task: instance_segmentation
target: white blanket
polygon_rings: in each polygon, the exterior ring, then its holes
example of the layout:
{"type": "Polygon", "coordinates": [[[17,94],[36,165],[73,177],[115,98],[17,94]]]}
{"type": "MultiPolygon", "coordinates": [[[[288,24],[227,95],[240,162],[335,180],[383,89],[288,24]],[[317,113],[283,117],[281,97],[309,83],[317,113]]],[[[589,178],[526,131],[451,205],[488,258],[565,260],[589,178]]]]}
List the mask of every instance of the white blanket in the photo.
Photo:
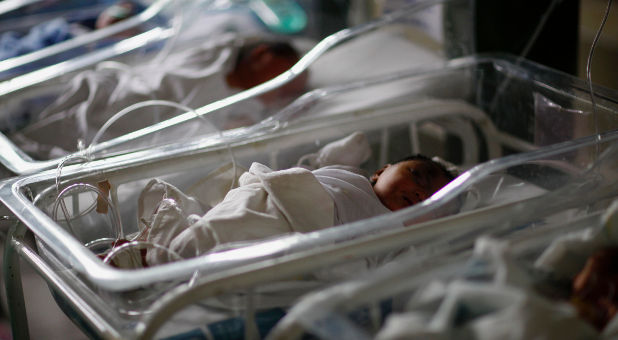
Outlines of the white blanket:
{"type": "MultiPolygon", "coordinates": [[[[417,311],[390,316],[385,327],[377,334],[376,339],[384,340],[407,339],[467,339],[471,340],[530,339],[596,339],[596,333],[593,328],[577,317],[575,311],[563,302],[553,302],[527,291],[507,286],[499,286],[483,283],[470,283],[455,281],[447,286],[439,308],[434,315],[417,311]]],[[[433,301],[425,304],[437,303],[433,301]]]]}
{"type": "MultiPolygon", "coordinates": [[[[173,252],[185,258],[203,254],[220,245],[242,241],[255,240],[293,232],[305,233],[385,213],[390,211],[380,203],[367,178],[353,168],[342,166],[331,166],[312,171],[301,168],[296,168],[274,171],[259,163],[253,163],[249,170],[240,177],[239,187],[228,192],[223,201],[215,206],[199,219],[185,210],[190,206],[195,206],[188,197],[163,199],[154,214],[148,235],[148,240],[168,248],[173,252]]],[[[148,253],[148,263],[153,264],[166,262],[172,259],[166,251],[159,250],[148,253]]],[[[149,193],[163,182],[153,180],[157,185],[149,184],[142,196],[153,196],[149,193]]]]}
{"type": "Polygon", "coordinates": [[[313,174],[326,190],[331,197],[335,205],[334,214],[334,225],[344,224],[390,212],[379,200],[375,194],[371,185],[366,177],[360,173],[357,168],[342,166],[327,166],[313,171],[313,174]]]}
{"type": "Polygon", "coordinates": [[[508,243],[484,238],[477,241],[473,261],[468,262],[470,271],[475,280],[456,279],[449,283],[435,281],[424,289],[420,289],[409,302],[407,312],[390,316],[386,324],[376,338],[381,339],[533,339],[584,339],[615,338],[618,333],[618,318],[614,317],[600,335],[593,326],[578,316],[574,307],[565,299],[544,297],[539,292],[541,286],[545,291],[552,288],[553,294],[558,295],[564,287],[551,286],[556,279],[571,279],[580,271],[588,257],[595,251],[610,245],[615,245],[618,225],[618,201],[615,201],[604,216],[602,229],[585,229],[579,232],[559,236],[543,253],[534,264],[534,269],[524,265],[517,257],[510,253],[511,249],[508,243]]]}
{"type": "Polygon", "coordinates": [[[229,190],[241,167],[227,164],[213,171],[188,189],[191,196],[186,195],[173,186],[154,178],[141,192],[138,205],[138,219],[143,239],[162,246],[148,251],[147,259],[150,264],[164,263],[182,257],[192,257],[211,251],[217,247],[245,241],[251,241],[293,232],[304,233],[376,216],[390,211],[379,201],[367,177],[358,167],[370,157],[371,150],[365,135],[359,131],[326,145],[317,152],[301,158],[298,164],[308,161],[310,169],[299,167],[276,171],[256,162],[237,179],[239,187],[229,190]]]}
{"type": "MultiPolygon", "coordinates": [[[[238,49],[244,40],[237,35],[228,33],[195,47],[177,51],[160,60],[147,61],[137,65],[118,65],[111,67],[83,71],[73,78],[62,95],[36,118],[37,121],[11,137],[20,148],[36,157],[44,159],[63,156],[68,152],[76,150],[78,139],[82,139],[88,144],[103,124],[116,113],[129,106],[147,100],[169,100],[195,109],[233,94],[234,90],[226,86],[225,75],[233,66],[238,49]],[[61,136],[56,131],[62,131],[61,136]]],[[[154,106],[130,113],[113,125],[103,140],[136,130],[176,115],[179,111],[173,108],[160,106],[154,106]]],[[[234,114],[258,122],[263,106],[255,100],[234,107],[234,114]]],[[[214,115],[208,116],[218,128],[224,128],[228,119],[235,119],[226,112],[219,111],[214,115]]],[[[203,128],[204,123],[198,121],[199,128],[203,128]]]]}

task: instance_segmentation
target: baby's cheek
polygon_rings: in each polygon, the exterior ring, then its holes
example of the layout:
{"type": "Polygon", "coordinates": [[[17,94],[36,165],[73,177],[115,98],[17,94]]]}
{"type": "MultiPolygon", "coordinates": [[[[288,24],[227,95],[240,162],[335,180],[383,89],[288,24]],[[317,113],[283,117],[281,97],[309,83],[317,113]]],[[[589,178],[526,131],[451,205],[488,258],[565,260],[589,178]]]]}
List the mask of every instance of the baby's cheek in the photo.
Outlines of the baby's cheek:
{"type": "Polygon", "coordinates": [[[396,198],[398,199],[392,199],[387,206],[390,210],[394,211],[402,209],[407,207],[411,205],[410,204],[404,200],[400,198],[396,198]]]}

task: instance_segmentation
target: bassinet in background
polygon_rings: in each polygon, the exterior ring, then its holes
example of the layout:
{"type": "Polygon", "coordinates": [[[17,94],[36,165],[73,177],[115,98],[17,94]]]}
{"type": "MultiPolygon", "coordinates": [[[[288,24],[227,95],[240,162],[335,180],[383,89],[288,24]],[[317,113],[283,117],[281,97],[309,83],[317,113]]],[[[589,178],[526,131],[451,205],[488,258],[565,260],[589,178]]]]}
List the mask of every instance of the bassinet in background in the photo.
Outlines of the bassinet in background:
{"type": "MultiPolygon", "coordinates": [[[[584,82],[535,64],[506,56],[473,56],[450,60],[434,68],[428,66],[310,92],[258,126],[230,130],[186,144],[169,145],[64,167],[60,173],[54,170],[4,181],[0,191],[0,199],[21,220],[11,236],[11,247],[41,271],[71,315],[87,325],[85,330],[104,337],[149,337],[168,315],[188,302],[218,292],[277,280],[292,281],[291,287],[280,286],[282,292],[250,288],[248,293],[222,295],[219,302],[206,302],[195,307],[207,314],[199,320],[183,321],[182,313],[164,330],[168,336],[201,325],[230,320],[235,325],[247,310],[277,308],[275,322],[301,292],[322,287],[360,271],[358,266],[338,272],[337,264],[353,259],[360,260],[362,271],[369,270],[362,258],[373,257],[372,263],[384,263],[404,248],[427,253],[435,244],[446,250],[449,242],[470,246],[457,240],[482,233],[508,233],[528,225],[515,219],[534,206],[542,212],[561,211],[578,216],[582,203],[601,209],[608,197],[615,197],[615,168],[601,166],[602,178],[593,177],[595,164],[602,164],[606,153],[616,146],[617,94],[598,87],[597,116],[593,116],[584,82]],[[308,234],[295,234],[234,249],[141,270],[121,270],[106,266],[82,242],[110,235],[107,215],[96,215],[89,204],[72,206],[79,216],[71,224],[79,233],[79,241],[47,213],[57,197],[56,179],[62,188],[76,182],[95,184],[106,179],[111,184],[113,205],[117,207],[126,233],[136,232],[135,217],[137,193],[150,178],[160,177],[184,190],[229,160],[231,149],[238,166],[248,167],[255,160],[278,170],[292,166],[304,155],[317,151],[321,146],[360,130],[367,136],[374,154],[363,168],[372,172],[378,165],[417,151],[441,157],[469,170],[427,201],[399,212],[308,234]],[[20,233],[31,230],[37,239],[38,252],[21,242],[20,233]],[[604,122],[602,134],[596,136],[592,117],[604,122]],[[555,199],[568,191],[576,202],[555,199]],[[304,282],[307,273],[322,279],[304,282]],[[574,124],[575,120],[584,118],[591,124],[574,124]],[[192,284],[178,283],[196,276],[192,284]],[[554,131],[569,131],[569,135],[556,135],[554,131]],[[254,305],[253,295],[265,305],[254,305]],[[553,124],[544,124],[549,117],[553,124]],[[36,198],[37,206],[28,197],[36,198]]],[[[15,265],[15,256],[9,255],[6,260],[15,265]]],[[[18,290],[9,295],[18,298],[18,290]]]]}
{"type": "MultiPolygon", "coordinates": [[[[594,324],[604,317],[598,306],[586,301],[586,295],[603,294],[603,291],[579,291],[580,295],[573,295],[577,275],[591,269],[588,258],[616,246],[615,233],[617,219],[616,180],[608,182],[614,189],[610,196],[593,198],[572,186],[555,199],[566,205],[535,203],[521,207],[526,209],[526,217],[511,216],[509,222],[491,215],[487,222],[495,224],[486,234],[468,234],[453,242],[430,246],[428,252],[413,252],[367,276],[315,291],[299,300],[269,335],[267,339],[297,339],[307,334],[322,339],[352,338],[363,339],[421,339],[437,337],[447,339],[477,338],[498,339],[505,336],[511,339],[543,338],[606,339],[616,337],[615,318],[608,318],[603,330],[594,324]],[[508,223],[509,232],[494,233],[508,223]],[[577,194],[587,197],[581,201],[577,194]]],[[[614,142],[613,149],[597,166],[617,173],[615,158],[618,144],[614,142]]],[[[604,286],[600,277],[589,277],[588,285],[604,286]]],[[[460,218],[460,227],[483,223],[460,218]]],[[[166,314],[162,303],[161,314],[166,314]]]]}
{"type": "MultiPolygon", "coordinates": [[[[25,148],[23,142],[16,144],[14,134],[38,122],[40,114],[65,92],[78,72],[100,68],[119,68],[128,72],[150,62],[163,62],[176,51],[180,51],[219,39],[225,31],[238,31],[240,36],[249,34],[268,38],[289,41],[302,53],[307,52],[303,61],[294,68],[309,67],[308,90],[394,72],[418,65],[441,61],[448,57],[461,55],[472,51],[468,35],[453,18],[471,15],[471,5],[465,1],[453,1],[444,7],[436,6],[446,1],[429,1],[397,16],[338,32],[316,45],[316,39],[310,31],[285,35],[251,23],[251,15],[234,9],[222,10],[217,7],[228,2],[189,1],[181,8],[155,2],[170,19],[166,27],[156,27],[156,36],[137,36],[123,40],[104,50],[86,54],[68,61],[0,83],[1,117],[5,122],[3,129],[5,135],[0,136],[3,151],[0,157],[9,174],[27,174],[57,166],[63,159],[57,155],[38,155],[25,148]],[[438,27],[425,28],[427,10],[436,20],[438,27]],[[442,24],[442,16],[450,18],[449,24],[442,24]],[[464,38],[450,32],[456,28],[464,38]]],[[[113,125],[103,137],[104,145],[94,145],[90,156],[98,158],[110,156],[110,144],[124,143],[121,148],[116,147],[114,153],[125,152],[173,142],[181,138],[189,140],[209,129],[188,134],[186,128],[181,135],[162,132],[149,139],[134,141],[135,134],[122,136],[126,131],[112,131],[124,125],[132,126],[137,123],[125,120],[113,125]]],[[[202,107],[231,93],[221,95],[221,89],[211,86],[197,92],[184,93],[174,100],[195,109],[200,114],[207,112],[208,119],[219,120],[234,113],[228,111],[258,111],[254,108],[221,108],[226,103],[218,102],[202,107]]],[[[160,122],[159,126],[167,124],[178,124],[178,120],[194,116],[190,112],[173,122],[169,120],[160,121],[179,114],[176,108],[154,105],[128,115],[143,124],[135,127],[137,133],[146,129],[149,124],[160,122]]],[[[64,149],[70,152],[79,151],[77,137],[63,136],[64,149]]],[[[261,117],[266,117],[281,108],[277,107],[260,112],[261,117]]],[[[108,117],[89,117],[88,121],[101,121],[100,128],[108,117]]],[[[255,97],[255,93],[247,92],[243,99],[255,97]]],[[[93,136],[88,135],[84,141],[87,146],[93,136]]],[[[141,74],[135,74],[134,78],[141,80],[141,74]]],[[[320,16],[320,12],[307,15],[320,16]]],[[[52,147],[53,142],[44,141],[52,147]]]]}
{"type": "MultiPolygon", "coordinates": [[[[0,79],[4,81],[27,73],[46,68],[50,72],[49,67],[107,48],[122,40],[141,35],[157,38],[159,33],[171,25],[170,18],[174,15],[166,1],[150,2],[135,1],[128,21],[105,28],[96,29],[95,25],[99,15],[117,1],[105,0],[85,2],[73,1],[38,1],[15,1],[3,3],[0,9],[0,34],[3,44],[0,54],[0,79]]],[[[56,67],[56,74],[68,72],[71,68],[56,67]]],[[[40,77],[42,81],[46,72],[40,72],[40,77]]]]}

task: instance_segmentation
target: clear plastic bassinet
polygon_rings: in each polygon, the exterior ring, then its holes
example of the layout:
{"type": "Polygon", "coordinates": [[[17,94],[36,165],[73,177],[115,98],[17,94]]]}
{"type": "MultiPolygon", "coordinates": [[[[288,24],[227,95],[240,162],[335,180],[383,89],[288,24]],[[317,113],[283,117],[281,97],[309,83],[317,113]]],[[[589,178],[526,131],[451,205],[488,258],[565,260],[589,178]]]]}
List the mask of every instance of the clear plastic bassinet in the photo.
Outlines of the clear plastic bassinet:
{"type": "MultiPolygon", "coordinates": [[[[183,298],[171,303],[179,293],[189,300],[210,294],[209,289],[220,291],[281,277],[294,277],[343,261],[381,254],[373,263],[382,263],[393,255],[390,251],[412,246],[416,249],[442,243],[445,233],[452,240],[485,231],[509,231],[514,226],[509,223],[496,227],[496,222],[514,219],[533,206],[543,210],[572,208],[569,202],[552,199],[578,181],[590,178],[590,170],[616,142],[616,94],[599,88],[596,112],[605,132],[594,135],[586,87],[581,81],[529,62],[520,62],[508,56],[474,56],[449,61],[434,68],[426,66],[408,72],[310,92],[273,117],[254,127],[231,130],[187,144],[171,145],[62,168],[62,172],[52,171],[4,181],[0,190],[0,199],[38,239],[38,254],[18,244],[21,253],[38,262],[66,302],[97,331],[116,336],[151,336],[159,321],[162,306],[171,313],[188,301],[183,298]],[[374,154],[364,166],[370,172],[383,163],[417,151],[439,156],[468,170],[428,200],[402,211],[308,234],[294,234],[230,250],[140,270],[119,270],[106,265],[82,244],[92,240],[115,235],[107,220],[117,212],[125,233],[135,232],[136,194],[149,178],[160,177],[183,189],[229,160],[231,150],[238,165],[246,167],[255,160],[278,170],[295,165],[302,156],[314,152],[327,143],[357,131],[365,132],[374,154]],[[118,208],[103,215],[94,212],[92,201],[68,204],[77,215],[71,230],[79,232],[79,241],[62,222],[49,217],[59,190],[77,182],[95,185],[102,180],[111,184],[111,206],[118,208]],[[187,294],[197,292],[191,287],[209,287],[189,298],[187,294]],[[171,288],[190,278],[193,283],[171,288]],[[155,317],[148,316],[153,310],[160,314],[155,317]],[[372,239],[383,237],[385,244],[372,239]],[[223,287],[216,284],[230,282],[223,287]]],[[[589,190],[576,191],[578,202],[596,202],[615,196],[615,183],[605,186],[593,181],[589,190]]],[[[609,167],[608,178],[615,177],[615,168],[609,167]]],[[[75,192],[76,196],[90,200],[83,192],[75,192]]],[[[335,274],[327,282],[340,279],[335,274]]]]}
{"type": "Polygon", "coordinates": [[[616,319],[603,314],[603,303],[595,304],[593,299],[612,294],[604,284],[611,285],[611,276],[602,276],[602,267],[612,259],[605,257],[616,246],[615,231],[618,226],[618,203],[616,192],[616,142],[612,149],[591,173],[590,180],[600,174],[593,174],[601,168],[613,172],[614,177],[604,184],[612,187],[612,193],[604,197],[585,194],[582,200],[576,196],[587,186],[582,183],[564,187],[563,194],[550,197],[566,205],[537,203],[525,207],[525,216],[508,219],[487,218],[494,226],[485,232],[467,234],[452,241],[425,247],[427,251],[412,252],[395,261],[387,268],[381,268],[367,275],[313,292],[299,299],[268,335],[267,339],[295,339],[310,335],[320,339],[354,338],[361,339],[420,339],[430,337],[455,339],[480,336],[490,338],[505,336],[515,339],[534,338],[589,338],[608,339],[616,336],[616,319]]]}
{"type": "MultiPolygon", "coordinates": [[[[257,102],[257,95],[286,83],[309,68],[310,75],[307,90],[338,84],[389,73],[471,52],[466,30],[461,28],[461,40],[455,32],[448,38],[430,36],[420,27],[427,20],[422,17],[429,10],[439,32],[460,29],[455,23],[442,26],[442,18],[471,15],[470,6],[466,1],[433,0],[411,6],[409,10],[353,28],[343,30],[323,39],[309,30],[287,35],[263,27],[247,9],[255,11],[261,1],[240,2],[216,1],[185,1],[182,7],[171,1],[158,1],[149,6],[169,13],[170,21],[167,25],[121,41],[108,48],[8,80],[0,83],[0,146],[0,160],[6,168],[7,175],[32,173],[56,167],[65,155],[80,156],[79,138],[89,145],[89,158],[101,158],[174,142],[183,137],[188,141],[213,130],[207,127],[190,133],[175,134],[164,127],[178,125],[195,117],[195,113],[219,121],[242,113],[256,122],[278,111],[282,106],[264,107],[257,102]],[[224,58],[234,59],[242,39],[249,43],[253,40],[264,39],[290,42],[305,57],[290,70],[263,86],[239,93],[225,84],[223,75],[205,75],[208,68],[227,63],[224,58]],[[66,134],[56,136],[48,130],[40,130],[41,120],[50,125],[61,120],[55,117],[61,112],[69,115],[95,105],[79,97],[81,92],[89,89],[93,101],[99,91],[91,88],[98,78],[112,84],[116,77],[127,83],[119,84],[114,92],[103,95],[104,98],[122,98],[123,93],[131,92],[133,100],[119,100],[103,106],[99,99],[96,110],[75,120],[75,128],[65,128],[66,134]],[[175,101],[175,106],[159,102],[128,110],[132,113],[106,130],[106,134],[97,139],[95,134],[113,114],[148,100],[163,100],[175,101]],[[189,69],[168,70],[163,67],[178,54],[203,47],[212,49],[192,55],[178,65],[193,63],[189,69]],[[205,74],[198,83],[180,82],[201,72],[205,74]],[[167,88],[175,84],[167,93],[149,91],[148,87],[167,88]],[[72,90],[76,96],[68,96],[70,100],[83,100],[70,105],[63,101],[72,90]],[[239,104],[226,108],[230,102],[245,101],[244,107],[239,104]],[[210,67],[201,60],[212,54],[210,67]],[[459,46],[454,53],[448,44],[459,46]],[[150,138],[136,138],[150,133],[150,138]],[[229,48],[218,48],[226,42],[229,48]],[[436,6],[453,2],[447,6],[436,6]]],[[[326,13],[307,13],[317,18],[326,13]]],[[[238,118],[236,125],[249,123],[238,118]]],[[[227,66],[220,65],[222,74],[227,66]]]]}
{"type": "Polygon", "coordinates": [[[598,228],[600,217],[615,198],[618,190],[616,160],[618,136],[615,132],[602,135],[600,146],[595,136],[502,158],[478,166],[463,174],[468,178],[449,188],[431,203],[381,217],[315,233],[278,238],[220,254],[222,259],[236,264],[220,271],[201,269],[196,279],[186,284],[171,282],[115,293],[89,285],[83,276],[68,270],[56,256],[44,257],[51,273],[59,279],[61,290],[59,302],[70,316],[80,318],[86,312],[95,312],[108,331],[121,329],[120,336],[147,338],[187,338],[212,335],[216,338],[228,336],[265,337],[276,324],[276,332],[269,336],[285,339],[300,335],[299,326],[318,338],[352,337],[377,331],[386,316],[395,311],[397,295],[390,301],[383,302],[383,294],[400,293],[412,281],[412,289],[433,279],[448,277],[469,268],[456,261],[468,254],[478,236],[489,236],[506,240],[526,240],[525,249],[530,256],[552,239],[548,235],[560,235],[587,227],[598,228]],[[405,228],[398,227],[389,230],[389,226],[406,223],[468,195],[453,195],[457,190],[452,187],[467,187],[466,193],[474,192],[495,195],[497,203],[449,216],[424,221],[405,228]],[[578,170],[556,165],[579,153],[594,154],[598,146],[604,151],[595,161],[578,170]],[[278,252],[282,253],[251,263],[241,263],[233,257],[278,252]],[[322,290],[318,292],[295,306],[295,300],[305,293],[322,290]],[[356,278],[360,279],[326,289],[329,285],[356,278]],[[536,196],[521,199],[522,190],[536,196]],[[496,185],[496,178],[505,183],[503,189],[496,185]],[[518,183],[507,184],[512,177],[520,179],[518,183]],[[371,227],[381,225],[380,232],[371,227]]]}
{"type": "MultiPolygon", "coordinates": [[[[167,1],[149,2],[135,1],[131,10],[132,19],[117,25],[112,25],[104,29],[95,27],[98,16],[115,3],[115,1],[102,0],[85,3],[76,1],[16,1],[4,4],[0,9],[0,32],[3,36],[6,49],[2,50],[0,65],[0,80],[5,81],[29,73],[45,69],[50,73],[50,66],[58,65],[91,53],[96,54],[122,40],[139,36],[149,36],[153,39],[162,38],[161,34],[169,24],[169,15],[173,14],[167,1]]],[[[57,66],[55,71],[62,73],[70,71],[70,67],[57,66]]],[[[37,72],[43,79],[46,72],[37,72]]],[[[6,90],[7,82],[1,87],[6,90]]]]}
{"type": "MultiPolygon", "coordinates": [[[[489,336],[488,329],[494,328],[494,336],[513,324],[511,336],[522,338],[552,334],[595,336],[592,328],[562,306],[552,311],[548,304],[568,303],[568,286],[574,274],[580,271],[589,255],[602,248],[616,245],[617,173],[616,155],[618,145],[614,139],[599,160],[582,176],[572,177],[551,193],[513,204],[499,205],[461,214],[448,219],[429,221],[418,227],[369,236],[355,241],[287,256],[277,261],[256,263],[200,282],[193,287],[180,287],[161,297],[153,307],[153,314],[145,318],[141,327],[144,336],[166,336],[173,321],[169,317],[176,312],[189,313],[195,310],[195,299],[201,298],[212,303],[234,296],[245,298],[243,307],[239,306],[247,337],[259,335],[268,339],[294,339],[308,337],[322,339],[379,339],[422,338],[429,336],[456,338],[478,334],[489,336]],[[299,281],[315,282],[315,286],[304,288],[308,293],[281,310],[268,304],[274,293],[268,287],[279,285],[280,290],[299,281]],[[549,302],[540,303],[524,299],[521,292],[513,293],[511,286],[546,295],[549,302]],[[375,258],[388,259],[385,264],[374,270],[365,270],[358,264],[375,258]],[[282,318],[274,322],[266,321],[263,316],[277,314],[282,318]],[[525,318],[527,314],[543,319],[544,324],[525,318]],[[515,306],[521,309],[520,314],[512,314],[515,306]],[[274,327],[263,333],[261,327],[274,327]],[[251,323],[257,324],[259,332],[252,328],[251,323]]],[[[215,332],[222,323],[205,321],[200,329],[187,327],[178,336],[215,332]]],[[[537,163],[530,159],[524,163],[504,165],[506,171],[537,163]]]]}
{"type": "MultiPolygon", "coordinates": [[[[237,165],[246,168],[253,162],[260,162],[276,170],[296,165],[303,155],[310,154],[329,142],[357,131],[365,132],[374,154],[362,167],[370,173],[384,164],[417,152],[439,156],[465,170],[486,160],[492,160],[511,153],[535,150],[551,136],[554,142],[592,133],[577,131],[585,124],[577,124],[570,138],[548,135],[545,130],[529,130],[543,125],[542,119],[558,110],[563,117],[554,120],[553,129],[586,115],[581,109],[566,109],[558,103],[566,93],[556,93],[544,84],[535,89],[527,78],[519,84],[513,74],[522,70],[522,66],[515,67],[508,59],[471,57],[451,61],[434,70],[424,68],[402,75],[311,92],[276,115],[253,127],[229,130],[189,144],[181,143],[73,166],[69,166],[31,176],[6,181],[3,186],[3,202],[47,245],[76,269],[108,289],[122,289],[190,273],[200,261],[188,260],[177,264],[128,273],[112,269],[95,260],[94,255],[78,244],[92,241],[108,233],[104,214],[95,214],[90,204],[76,208],[81,222],[72,222],[72,230],[90,230],[78,241],[67,233],[67,227],[52,221],[45,213],[60,217],[56,199],[60,191],[72,184],[81,182],[93,185],[106,180],[111,186],[110,196],[113,207],[108,214],[118,214],[124,235],[136,232],[136,198],[144,183],[155,177],[162,178],[182,189],[192,185],[226,162],[233,156],[237,165]],[[495,81],[487,74],[492,71],[511,70],[515,70],[503,79],[513,89],[494,95],[488,93],[483,81],[495,81]],[[526,119],[519,113],[526,102],[535,116],[526,119]],[[34,207],[23,195],[28,189],[39,207],[34,207]],[[497,104],[495,110],[505,110],[492,121],[491,105],[497,104]],[[526,90],[536,90],[514,100],[509,96],[526,90]],[[469,78],[482,75],[481,84],[469,78]],[[163,267],[168,267],[170,271],[165,275],[163,267]],[[383,94],[370,98],[367,94],[383,94]],[[133,274],[137,280],[129,279],[133,274]]],[[[590,163],[594,155],[572,155],[555,166],[580,168],[590,163]]],[[[597,113],[610,123],[600,125],[609,130],[614,119],[611,100],[599,105],[597,113]]],[[[571,107],[582,105],[583,98],[569,97],[571,107]]],[[[479,197],[480,205],[490,198],[479,197]]],[[[430,200],[420,206],[432,205],[430,200]]],[[[466,182],[463,175],[457,181],[466,182]]]]}

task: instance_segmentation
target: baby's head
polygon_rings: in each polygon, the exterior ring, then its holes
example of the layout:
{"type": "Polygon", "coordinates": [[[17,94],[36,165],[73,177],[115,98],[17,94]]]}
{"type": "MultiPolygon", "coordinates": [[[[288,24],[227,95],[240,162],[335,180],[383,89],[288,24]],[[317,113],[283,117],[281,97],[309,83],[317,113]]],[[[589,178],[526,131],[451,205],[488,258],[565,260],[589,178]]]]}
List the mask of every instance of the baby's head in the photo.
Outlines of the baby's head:
{"type": "Polygon", "coordinates": [[[453,180],[455,176],[451,173],[441,164],[421,155],[414,155],[401,160],[393,164],[388,164],[373,174],[370,179],[375,193],[382,203],[388,208],[393,211],[405,208],[420,202],[424,200],[453,180]]]}
{"type": "Polygon", "coordinates": [[[574,278],[572,284],[572,292],[571,301],[574,305],[580,316],[592,324],[600,331],[613,319],[618,309],[618,298],[616,292],[618,285],[618,247],[612,246],[598,250],[589,257],[584,267],[574,278]]]}
{"type": "MultiPolygon", "coordinates": [[[[239,51],[235,67],[231,72],[227,74],[226,79],[229,86],[243,90],[248,89],[265,82],[277,76],[291,68],[300,58],[299,54],[290,44],[283,42],[261,42],[245,46],[239,51]]],[[[260,96],[260,99],[267,105],[272,105],[283,98],[286,99],[299,94],[304,91],[308,76],[306,72],[304,72],[290,82],[279,88],[260,96]]]]}
{"type": "Polygon", "coordinates": [[[137,10],[137,6],[131,1],[126,1],[122,0],[124,1],[119,1],[104,10],[99,16],[95,24],[96,29],[100,29],[109,26],[118,22],[126,19],[136,14],[137,10]]]}

